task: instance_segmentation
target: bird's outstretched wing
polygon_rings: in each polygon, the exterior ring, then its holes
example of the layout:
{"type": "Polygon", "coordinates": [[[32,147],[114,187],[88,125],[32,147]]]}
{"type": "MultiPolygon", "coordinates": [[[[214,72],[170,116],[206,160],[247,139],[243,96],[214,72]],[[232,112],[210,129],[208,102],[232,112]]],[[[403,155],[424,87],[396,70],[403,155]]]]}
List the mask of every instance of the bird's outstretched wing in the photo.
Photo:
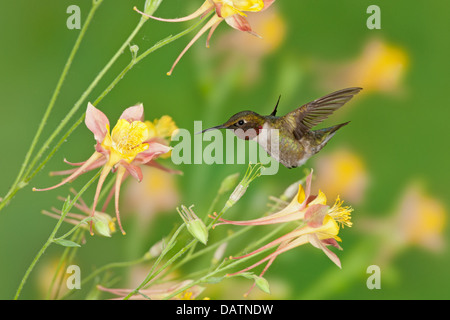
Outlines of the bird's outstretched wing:
{"type": "Polygon", "coordinates": [[[289,113],[285,117],[288,119],[295,119],[295,125],[293,127],[294,138],[299,139],[307,133],[312,128],[324,120],[336,110],[342,106],[347,102],[355,95],[363,89],[358,87],[354,87],[345,89],[334,92],[308,103],[289,113]]]}

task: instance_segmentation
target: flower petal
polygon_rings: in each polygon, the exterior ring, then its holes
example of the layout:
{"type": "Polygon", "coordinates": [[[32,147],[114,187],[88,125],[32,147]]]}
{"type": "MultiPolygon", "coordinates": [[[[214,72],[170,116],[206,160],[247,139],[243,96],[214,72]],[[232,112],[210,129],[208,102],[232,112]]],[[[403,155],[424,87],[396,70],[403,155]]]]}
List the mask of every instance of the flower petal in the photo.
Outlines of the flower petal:
{"type": "Polygon", "coordinates": [[[109,121],[105,114],[95,107],[89,102],[87,107],[85,119],[85,123],[88,128],[94,135],[95,140],[100,143],[101,143],[109,130],[109,121]]]}
{"type": "Polygon", "coordinates": [[[321,249],[328,257],[333,262],[340,268],[342,268],[341,265],[340,259],[337,256],[337,255],[327,248],[317,236],[318,235],[313,234],[309,234],[308,237],[309,242],[315,247],[321,249]]]}
{"type": "Polygon", "coordinates": [[[276,0],[263,0],[264,4],[264,6],[262,10],[259,11],[261,12],[269,8],[275,1],[276,0]]]}
{"type": "Polygon", "coordinates": [[[124,110],[120,118],[120,119],[124,119],[131,123],[131,122],[138,121],[143,121],[144,112],[143,105],[144,104],[138,104],[140,105],[133,106],[128,108],[124,110]]]}
{"type": "Polygon", "coordinates": [[[144,151],[139,153],[134,160],[136,162],[140,164],[145,164],[151,160],[159,155],[169,152],[171,149],[171,147],[156,142],[152,142],[147,145],[149,145],[148,149],[144,151]]]}
{"type": "Polygon", "coordinates": [[[237,14],[236,14],[225,18],[225,20],[228,25],[238,30],[251,33],[252,31],[251,27],[246,18],[237,14]]]}
{"type": "Polygon", "coordinates": [[[183,173],[182,171],[169,168],[168,168],[153,160],[150,161],[145,163],[145,165],[157,168],[158,169],[164,171],[168,173],[173,174],[183,175],[183,173]]]}
{"type": "Polygon", "coordinates": [[[317,228],[323,225],[324,218],[328,213],[328,211],[329,207],[325,205],[319,204],[314,204],[310,206],[308,206],[308,207],[304,217],[307,222],[308,226],[315,228],[317,228]]]}
{"type": "Polygon", "coordinates": [[[202,6],[193,13],[187,16],[179,18],[171,19],[167,19],[155,17],[147,14],[141,11],[140,11],[135,7],[132,9],[134,10],[142,15],[155,20],[167,22],[179,22],[188,21],[196,18],[200,16],[203,18],[203,17],[213,9],[213,5],[211,4],[209,0],[206,0],[202,6]]]}
{"type": "Polygon", "coordinates": [[[141,170],[140,167],[130,164],[124,160],[121,160],[120,163],[127,171],[128,173],[140,182],[141,180],[142,182],[143,175],[141,170]]]}

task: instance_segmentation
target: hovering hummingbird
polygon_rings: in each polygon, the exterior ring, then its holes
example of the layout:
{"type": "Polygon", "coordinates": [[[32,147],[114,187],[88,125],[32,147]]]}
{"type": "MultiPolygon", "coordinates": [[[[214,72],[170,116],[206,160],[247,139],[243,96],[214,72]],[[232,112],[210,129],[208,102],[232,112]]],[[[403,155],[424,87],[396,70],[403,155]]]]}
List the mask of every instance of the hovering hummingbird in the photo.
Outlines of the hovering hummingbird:
{"type": "Polygon", "coordinates": [[[338,129],[348,124],[349,122],[342,123],[331,127],[315,130],[311,129],[317,125],[342,106],[347,102],[355,95],[360,92],[362,88],[355,87],[337,91],[310,102],[296,109],[281,117],[276,116],[278,106],[280,97],[273,111],[269,116],[264,116],[252,111],[243,111],[235,114],[226,123],[201,131],[200,134],[215,129],[230,129],[241,139],[257,141],[266,151],[271,156],[288,168],[294,168],[302,165],[312,156],[320,151],[334,135],[338,129]],[[278,129],[278,146],[274,151],[273,144],[267,142],[269,138],[267,133],[271,129],[278,129]],[[260,134],[265,131],[267,134],[260,134]]]}

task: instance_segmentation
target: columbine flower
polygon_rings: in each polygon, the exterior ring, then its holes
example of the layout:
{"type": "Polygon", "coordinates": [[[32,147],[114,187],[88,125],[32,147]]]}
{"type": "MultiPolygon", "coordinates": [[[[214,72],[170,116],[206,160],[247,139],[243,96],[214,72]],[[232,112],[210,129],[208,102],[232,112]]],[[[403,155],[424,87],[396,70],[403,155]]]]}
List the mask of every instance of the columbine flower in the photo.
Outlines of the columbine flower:
{"type": "Polygon", "coordinates": [[[214,9],[215,13],[213,16],[201,29],[194,37],[177,58],[168,74],[169,76],[176,65],[192,45],[195,42],[208,30],[210,30],[207,39],[207,47],[209,47],[209,41],[217,26],[224,20],[232,27],[238,30],[247,32],[254,35],[259,36],[253,32],[250,25],[245,17],[247,16],[244,12],[260,12],[268,8],[275,0],[206,0],[202,6],[193,13],[185,17],[174,19],[164,19],[151,16],[139,11],[135,6],[134,10],[145,16],[156,20],[170,22],[178,22],[191,20],[201,16],[202,18],[214,9]]]}
{"type": "Polygon", "coordinates": [[[261,264],[268,261],[266,266],[260,275],[261,278],[278,255],[282,253],[309,242],[315,247],[321,249],[337,266],[341,267],[340,260],[327,246],[331,245],[339,249],[341,249],[337,242],[342,240],[338,237],[339,231],[341,226],[351,226],[350,213],[354,210],[347,206],[343,207],[342,202],[338,197],[332,208],[326,205],[327,200],[325,195],[320,190],[317,196],[310,195],[311,173],[306,180],[306,186],[305,190],[300,184],[298,192],[289,205],[280,211],[259,219],[244,221],[234,221],[219,219],[222,222],[218,224],[251,225],[263,225],[281,223],[292,221],[302,221],[305,223],[292,231],[256,250],[240,257],[231,257],[234,259],[239,259],[251,256],[278,245],[276,250],[258,262],[240,271],[228,275],[231,276],[245,272],[252,269],[261,264]]]}
{"type": "MultiPolygon", "coordinates": [[[[138,180],[142,180],[142,172],[138,165],[145,164],[153,165],[151,161],[160,155],[170,151],[170,147],[159,142],[154,141],[153,137],[149,137],[149,129],[143,121],[143,105],[141,104],[127,108],[122,114],[116,125],[110,133],[110,124],[105,114],[89,103],[87,108],[85,120],[86,125],[92,132],[97,143],[93,154],[87,161],[79,163],[64,162],[79,167],[78,169],[53,173],[57,175],[66,174],[71,174],[60,183],[52,187],[41,189],[33,188],[33,191],[44,191],[53,189],[59,187],[76,178],[84,172],[103,166],[97,186],[92,209],[91,216],[94,215],[99,195],[103,184],[110,171],[117,172],[116,181],[114,189],[115,195],[115,207],[118,224],[123,234],[125,233],[121,225],[119,214],[119,195],[121,183],[129,173],[138,180]]],[[[90,227],[90,233],[93,234],[91,220],[90,227]]]]}

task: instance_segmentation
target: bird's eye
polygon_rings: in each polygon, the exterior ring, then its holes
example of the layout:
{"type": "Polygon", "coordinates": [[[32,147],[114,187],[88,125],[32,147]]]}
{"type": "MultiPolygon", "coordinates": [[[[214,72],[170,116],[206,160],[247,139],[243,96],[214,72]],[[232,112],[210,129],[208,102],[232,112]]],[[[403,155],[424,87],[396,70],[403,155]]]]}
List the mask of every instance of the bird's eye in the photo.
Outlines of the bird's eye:
{"type": "Polygon", "coordinates": [[[246,122],[243,120],[239,120],[237,124],[241,126],[246,122]]]}

